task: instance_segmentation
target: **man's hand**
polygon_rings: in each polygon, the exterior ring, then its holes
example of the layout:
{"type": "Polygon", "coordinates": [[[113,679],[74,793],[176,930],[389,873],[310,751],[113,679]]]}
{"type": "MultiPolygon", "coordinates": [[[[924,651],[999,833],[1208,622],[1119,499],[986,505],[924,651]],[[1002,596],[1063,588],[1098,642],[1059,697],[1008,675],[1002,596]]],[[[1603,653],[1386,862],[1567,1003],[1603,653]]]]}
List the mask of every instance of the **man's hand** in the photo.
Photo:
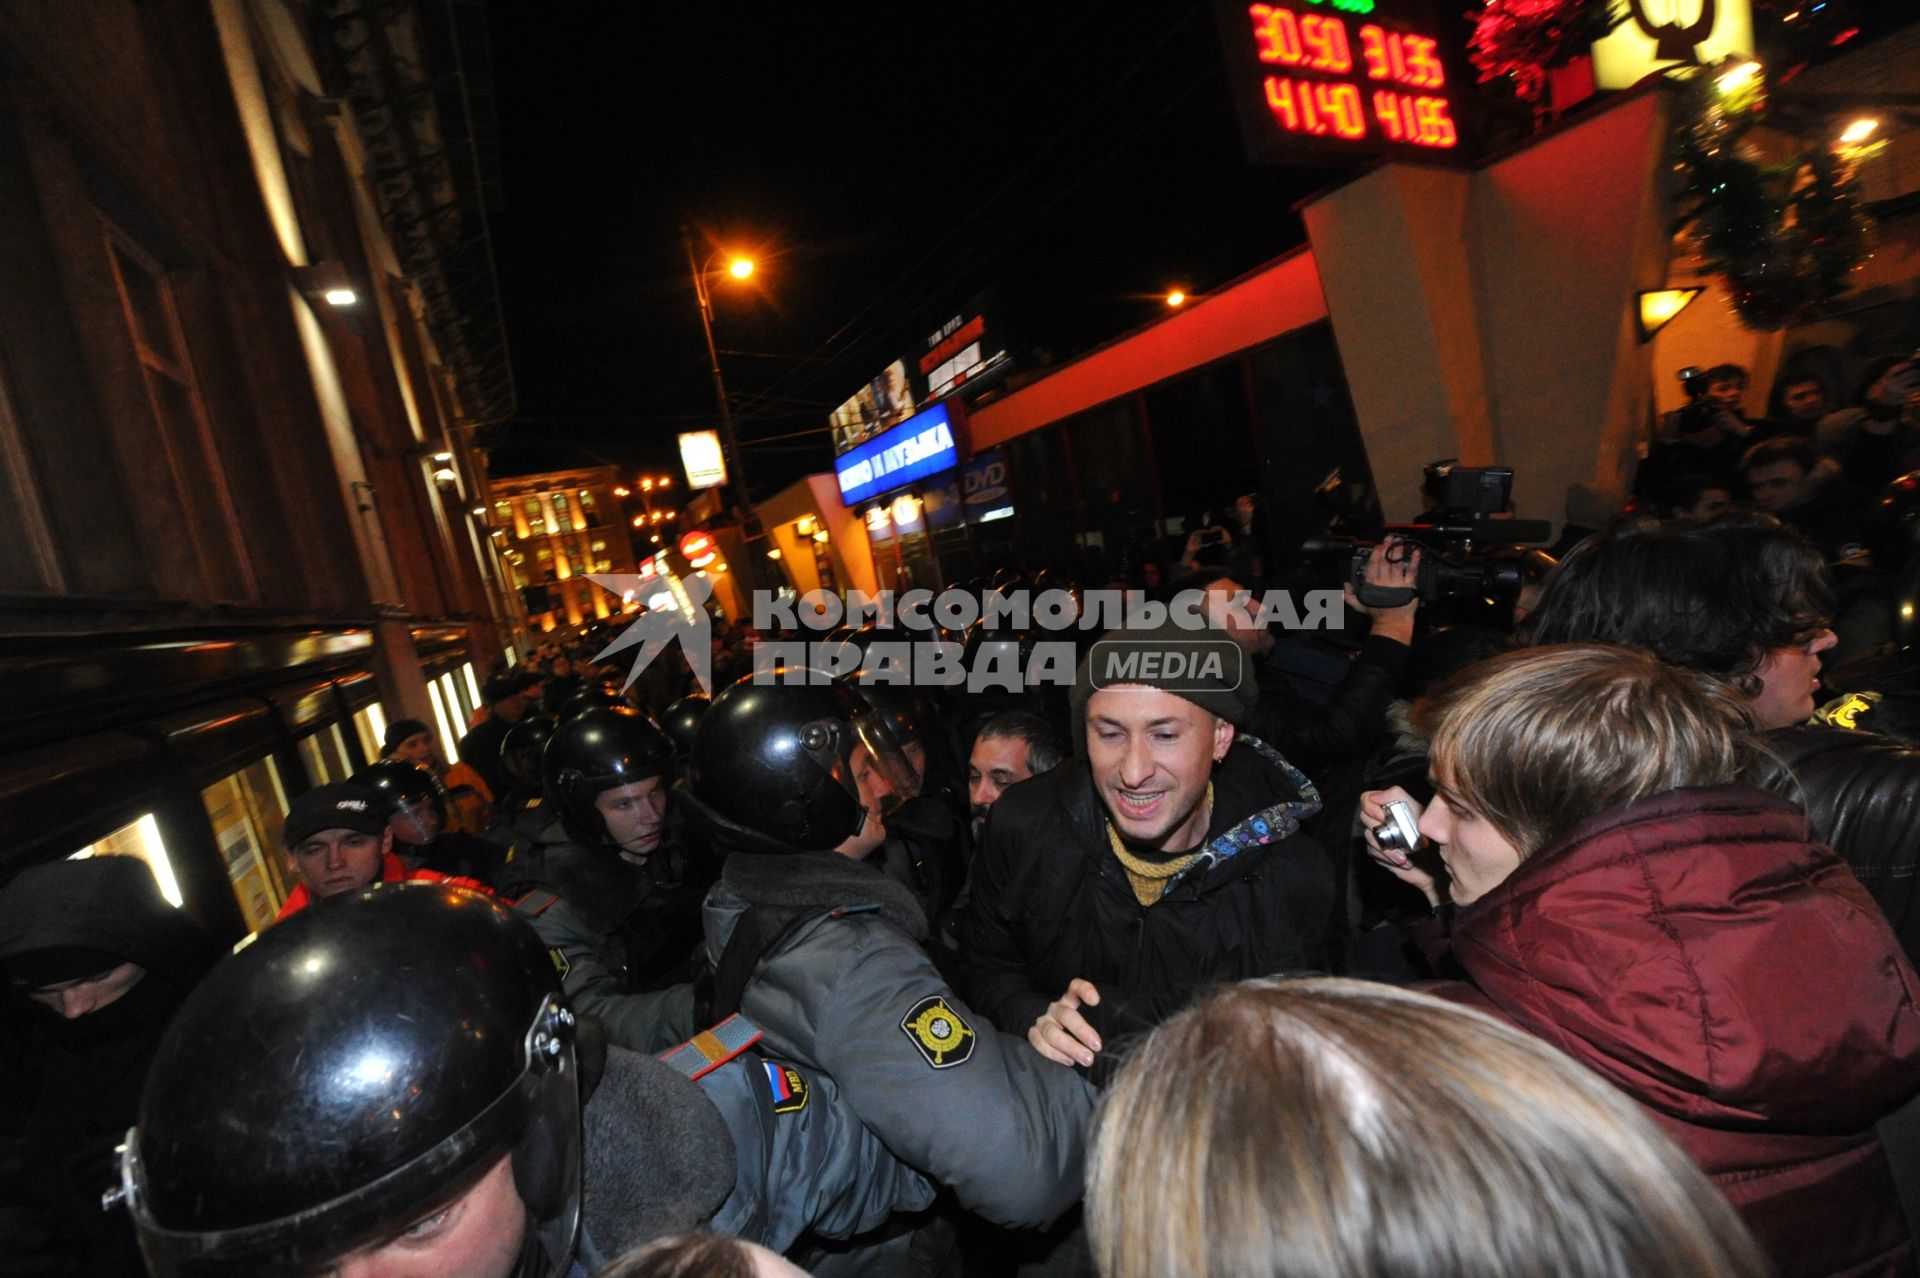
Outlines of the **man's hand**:
{"type": "Polygon", "coordinates": [[[1050,1005],[1028,1031],[1029,1043],[1043,1056],[1059,1064],[1091,1066],[1096,1052],[1101,1051],[1101,1040],[1078,1010],[1082,1006],[1097,1006],[1100,998],[1097,988],[1086,979],[1076,978],[1069,983],[1067,991],[1050,1005]]]}
{"type": "MultiPolygon", "coordinates": [[[[1363,579],[1370,585],[1393,588],[1414,588],[1422,553],[1418,546],[1390,536],[1369,557],[1363,579]]],[[[1410,645],[1419,603],[1417,594],[1405,604],[1390,608],[1373,608],[1362,604],[1352,586],[1345,587],[1346,605],[1373,619],[1371,634],[1410,645]]]]}

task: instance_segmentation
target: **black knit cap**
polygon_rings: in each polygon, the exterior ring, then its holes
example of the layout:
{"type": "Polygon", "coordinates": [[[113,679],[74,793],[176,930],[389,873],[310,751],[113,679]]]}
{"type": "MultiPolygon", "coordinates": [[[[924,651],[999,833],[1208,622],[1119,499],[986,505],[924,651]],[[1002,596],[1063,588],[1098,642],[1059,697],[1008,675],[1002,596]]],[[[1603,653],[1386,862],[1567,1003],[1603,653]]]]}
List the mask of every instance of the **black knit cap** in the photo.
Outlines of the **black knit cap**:
{"type": "Polygon", "coordinates": [[[1091,695],[1103,688],[1122,686],[1150,687],[1177,695],[1235,726],[1243,723],[1258,699],[1258,688],[1242,648],[1221,629],[1187,628],[1171,618],[1155,627],[1121,627],[1107,632],[1090,650],[1078,669],[1071,697],[1075,750],[1084,755],[1086,708],[1091,695]]]}

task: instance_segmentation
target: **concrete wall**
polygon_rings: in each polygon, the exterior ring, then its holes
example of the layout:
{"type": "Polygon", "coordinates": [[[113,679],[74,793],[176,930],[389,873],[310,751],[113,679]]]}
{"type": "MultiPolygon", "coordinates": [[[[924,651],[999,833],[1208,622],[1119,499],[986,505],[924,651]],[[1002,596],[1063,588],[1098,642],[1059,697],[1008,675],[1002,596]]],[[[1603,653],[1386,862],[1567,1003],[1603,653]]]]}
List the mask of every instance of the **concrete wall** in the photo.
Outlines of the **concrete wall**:
{"type": "Polygon", "coordinates": [[[1660,286],[1666,271],[1668,204],[1662,180],[1667,108],[1660,95],[1635,95],[1472,172],[1391,163],[1313,201],[1303,212],[1372,466],[1388,518],[1402,519],[1418,512],[1420,467],[1440,457],[1515,467],[1515,502],[1524,517],[1562,520],[1569,487],[1580,483],[1623,494],[1630,479],[1633,445],[1647,417],[1649,391],[1630,309],[1635,289],[1660,286]]]}

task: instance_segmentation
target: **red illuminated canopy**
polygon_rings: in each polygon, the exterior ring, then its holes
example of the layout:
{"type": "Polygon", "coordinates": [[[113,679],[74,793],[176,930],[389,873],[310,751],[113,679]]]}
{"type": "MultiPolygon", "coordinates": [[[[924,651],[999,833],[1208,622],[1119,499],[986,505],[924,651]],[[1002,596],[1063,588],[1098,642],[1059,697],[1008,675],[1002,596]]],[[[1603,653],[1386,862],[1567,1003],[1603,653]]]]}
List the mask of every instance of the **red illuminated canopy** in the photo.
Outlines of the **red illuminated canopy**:
{"type": "Polygon", "coordinates": [[[1425,6],[1384,0],[1273,0],[1269,3],[1215,0],[1229,72],[1249,149],[1255,159],[1282,162],[1375,154],[1446,156],[1461,146],[1451,75],[1425,6]]]}

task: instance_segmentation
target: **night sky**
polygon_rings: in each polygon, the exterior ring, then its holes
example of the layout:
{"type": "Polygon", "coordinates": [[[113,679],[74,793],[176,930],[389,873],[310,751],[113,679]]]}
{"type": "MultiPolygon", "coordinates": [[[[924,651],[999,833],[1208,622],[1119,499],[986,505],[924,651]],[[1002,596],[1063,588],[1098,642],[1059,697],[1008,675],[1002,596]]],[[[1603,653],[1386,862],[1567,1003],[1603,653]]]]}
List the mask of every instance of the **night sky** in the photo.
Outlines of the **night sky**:
{"type": "Polygon", "coordinates": [[[1208,290],[1301,242],[1294,202],[1342,173],[1257,166],[1245,161],[1210,8],[1203,0],[1116,6],[1021,3],[926,6],[643,4],[555,6],[496,0],[492,12],[506,210],[493,223],[521,408],[494,457],[498,474],[608,461],[677,471],[674,431],[715,426],[715,402],[679,226],[690,222],[705,249],[743,247],[761,264],[749,285],[716,280],[716,333],[756,499],[831,464],[825,418],[836,405],[985,287],[994,287],[1022,366],[1067,358],[1162,314],[1166,289],[1208,290]],[[746,440],[816,432],[759,446],[746,440]]]}

